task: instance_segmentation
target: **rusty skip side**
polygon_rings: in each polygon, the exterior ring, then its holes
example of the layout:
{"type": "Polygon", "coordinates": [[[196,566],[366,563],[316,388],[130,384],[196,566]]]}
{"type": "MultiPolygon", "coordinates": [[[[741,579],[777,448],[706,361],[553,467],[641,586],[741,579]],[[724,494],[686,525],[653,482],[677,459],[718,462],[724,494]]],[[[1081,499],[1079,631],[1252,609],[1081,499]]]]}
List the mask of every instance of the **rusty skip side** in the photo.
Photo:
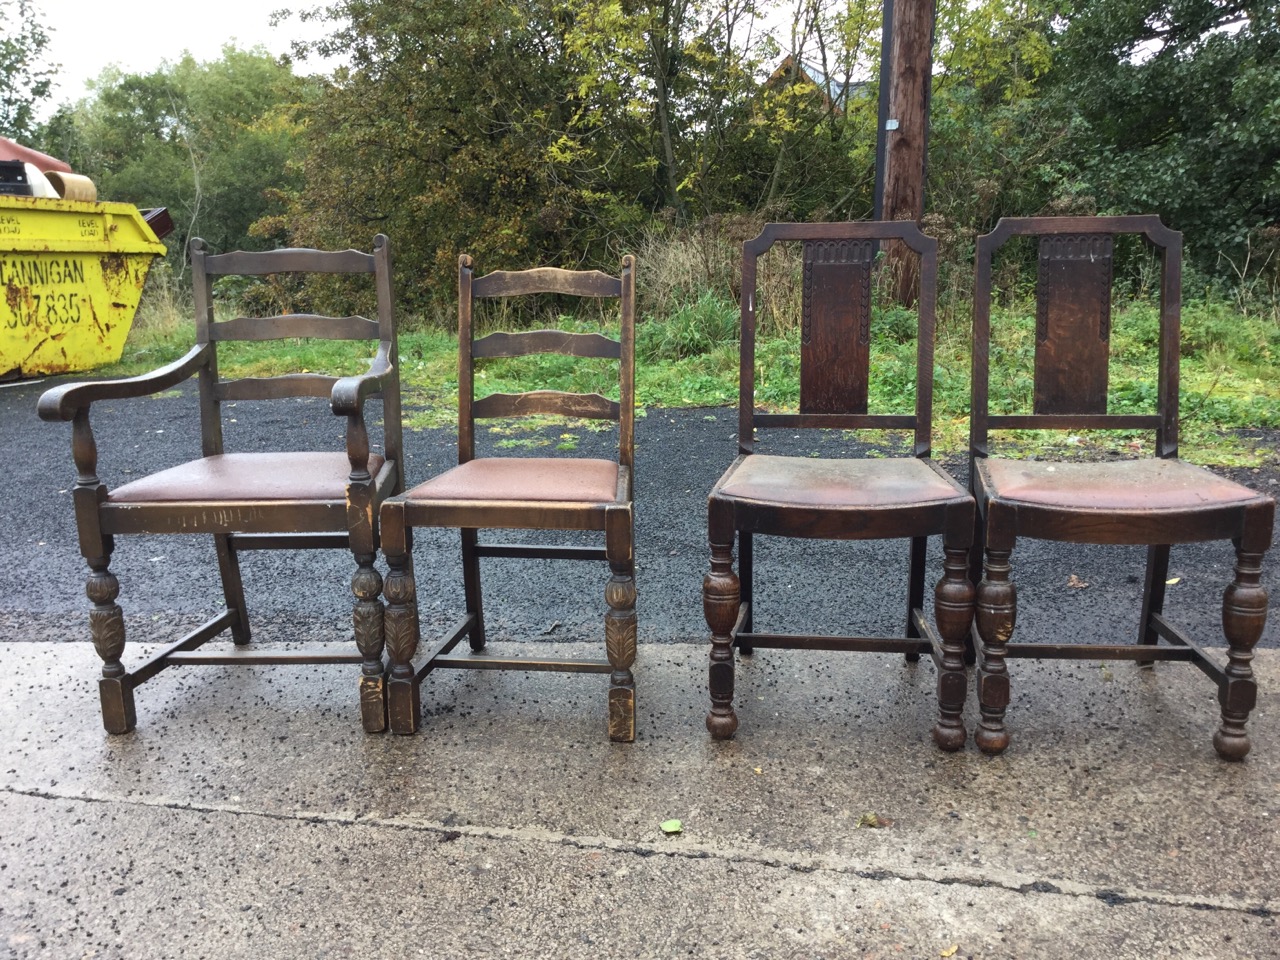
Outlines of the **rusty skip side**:
{"type": "Polygon", "coordinates": [[[22,197],[0,197],[0,379],[36,376],[87,369],[120,359],[152,259],[166,251],[134,207],[126,204],[74,202],[22,197]]]}

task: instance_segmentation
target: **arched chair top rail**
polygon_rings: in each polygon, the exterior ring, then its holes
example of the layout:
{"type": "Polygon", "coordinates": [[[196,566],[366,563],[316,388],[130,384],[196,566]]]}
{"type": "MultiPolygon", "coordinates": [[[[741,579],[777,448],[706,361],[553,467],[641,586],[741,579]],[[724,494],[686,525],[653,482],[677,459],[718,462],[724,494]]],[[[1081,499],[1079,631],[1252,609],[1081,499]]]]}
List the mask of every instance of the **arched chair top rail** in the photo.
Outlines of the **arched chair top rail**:
{"type": "MultiPolygon", "coordinates": [[[[578,271],[552,267],[540,267],[521,271],[495,271],[471,281],[471,295],[475,298],[486,298],[543,294],[558,294],[597,298],[618,298],[622,296],[622,279],[597,270],[578,271]]],[[[630,254],[622,257],[622,271],[624,275],[634,268],[634,259],[630,254]]],[[[459,259],[460,269],[468,271],[472,269],[472,258],[464,253],[459,259]]]]}
{"type": "Polygon", "coordinates": [[[371,273],[376,271],[375,259],[385,248],[388,241],[386,235],[378,234],[374,240],[373,253],[352,249],[340,251],[325,251],[307,248],[287,248],[261,252],[237,251],[221,254],[207,254],[208,246],[201,238],[193,238],[189,245],[190,254],[203,253],[204,271],[211,276],[239,275],[244,276],[262,276],[286,273],[332,273],[336,274],[371,273]]]}
{"type": "Polygon", "coordinates": [[[1045,236],[1079,234],[1141,234],[1153,245],[1163,250],[1176,251],[1181,247],[1181,233],[1165,226],[1157,215],[1126,215],[1106,217],[1002,217],[990,232],[978,237],[977,253],[979,257],[988,256],[1011,238],[1017,236],[1045,236]]]}
{"type": "Polygon", "coordinates": [[[766,252],[778,241],[858,240],[865,239],[880,240],[897,239],[916,252],[923,255],[936,253],[937,241],[923,233],[913,221],[848,221],[831,223],[766,223],[756,238],[745,241],[743,247],[744,255],[759,256],[766,252]]]}

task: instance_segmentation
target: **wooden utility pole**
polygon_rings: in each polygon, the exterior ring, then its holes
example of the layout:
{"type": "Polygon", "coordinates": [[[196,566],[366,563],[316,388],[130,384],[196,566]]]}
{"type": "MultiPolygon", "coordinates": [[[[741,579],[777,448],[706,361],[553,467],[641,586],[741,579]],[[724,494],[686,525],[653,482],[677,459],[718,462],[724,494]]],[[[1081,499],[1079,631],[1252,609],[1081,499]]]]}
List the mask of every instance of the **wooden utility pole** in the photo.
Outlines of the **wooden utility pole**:
{"type": "MultiPolygon", "coordinates": [[[[919,221],[923,217],[926,174],[933,42],[936,11],[935,0],[885,0],[880,79],[881,90],[877,158],[875,219],[919,221]]],[[[914,303],[918,276],[916,260],[897,245],[887,250],[888,264],[894,270],[896,298],[904,304],[914,303]]]]}

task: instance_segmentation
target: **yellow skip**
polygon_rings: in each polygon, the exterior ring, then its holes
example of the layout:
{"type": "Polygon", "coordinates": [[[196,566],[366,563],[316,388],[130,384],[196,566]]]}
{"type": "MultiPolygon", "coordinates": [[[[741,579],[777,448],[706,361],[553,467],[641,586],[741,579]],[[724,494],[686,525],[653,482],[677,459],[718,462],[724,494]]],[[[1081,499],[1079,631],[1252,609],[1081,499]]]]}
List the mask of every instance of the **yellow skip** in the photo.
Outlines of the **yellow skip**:
{"type": "Polygon", "coordinates": [[[167,251],[133,205],[120,203],[92,203],[0,195],[0,380],[81,370],[119,360],[152,260],[167,251]]]}

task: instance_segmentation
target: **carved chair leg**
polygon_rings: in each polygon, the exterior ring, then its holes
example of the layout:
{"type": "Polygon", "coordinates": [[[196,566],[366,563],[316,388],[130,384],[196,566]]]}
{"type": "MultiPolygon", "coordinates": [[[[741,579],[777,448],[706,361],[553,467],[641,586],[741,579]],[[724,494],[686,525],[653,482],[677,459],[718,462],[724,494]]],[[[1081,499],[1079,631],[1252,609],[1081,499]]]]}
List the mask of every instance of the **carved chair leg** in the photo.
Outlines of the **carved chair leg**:
{"type": "Polygon", "coordinates": [[[407,552],[400,554],[387,554],[389,570],[383,590],[387,603],[384,621],[385,642],[390,664],[390,674],[387,683],[387,709],[390,730],[397,734],[412,734],[418,730],[421,718],[420,692],[411,661],[418,646],[418,625],[416,591],[410,556],[407,552]]]}
{"type": "Polygon", "coordinates": [[[476,551],[478,532],[475,528],[462,528],[461,533],[461,545],[465,600],[467,612],[475,618],[468,637],[470,647],[473,652],[482,651],[487,643],[483,618],[480,563],[476,551]]]}
{"type": "Polygon", "coordinates": [[[119,593],[118,579],[108,570],[109,552],[105,555],[88,560],[91,571],[86,584],[86,595],[95,604],[90,613],[90,629],[93,644],[103,663],[99,688],[104,728],[110,733],[117,734],[130,732],[137,726],[132,680],[121,661],[125,647],[125,629],[122,610],[115,601],[119,593]]]}
{"type": "MultiPolygon", "coordinates": [[[[1162,612],[1165,597],[1170,549],[1170,545],[1150,545],[1148,551],[1138,641],[1140,645],[1158,645],[1159,637],[1152,623],[1152,616],[1162,612]]],[[[1137,665],[1144,668],[1154,668],[1155,660],[1137,660],[1137,665]]]]}
{"type": "Polygon", "coordinates": [[[965,671],[965,642],[972,628],[976,591],[968,575],[968,547],[953,548],[945,547],[944,574],[935,587],[935,619],[942,642],[942,661],[938,681],[939,719],[932,732],[934,742],[943,750],[954,751],[963,747],[968,735],[962,718],[968,683],[965,671]]]}
{"type": "Polygon", "coordinates": [[[217,534],[214,538],[225,600],[229,610],[234,610],[237,614],[237,621],[231,626],[233,643],[240,646],[248,644],[251,638],[250,626],[237,553],[231,543],[231,535],[217,534]]]}
{"type": "Polygon", "coordinates": [[[1265,625],[1269,592],[1260,584],[1262,553],[1245,552],[1238,547],[1234,579],[1224,593],[1222,617],[1224,632],[1229,645],[1226,679],[1219,691],[1222,722],[1212,741],[1221,758],[1241,761],[1248,753],[1252,745],[1244,728],[1257,697],[1256,683],[1251,666],[1253,651],[1265,625]]]}
{"type": "Polygon", "coordinates": [[[734,689],[734,655],[731,635],[740,607],[740,583],[732,568],[732,544],[713,544],[711,546],[711,569],[704,579],[703,590],[704,614],[712,635],[712,646],[710,651],[709,682],[711,709],[706,719],[706,726],[714,739],[727,739],[732,737],[739,724],[732,704],[734,689]]]}
{"type": "Polygon", "coordinates": [[[609,735],[611,740],[618,742],[632,742],[635,737],[635,685],[631,668],[636,656],[637,642],[636,589],[629,562],[610,562],[612,574],[606,587],[605,594],[608,610],[605,617],[606,652],[612,668],[609,696],[609,735]]]}
{"type": "Polygon", "coordinates": [[[357,569],[352,581],[352,591],[356,598],[353,608],[353,620],[356,645],[364,658],[359,686],[362,724],[367,733],[383,733],[387,728],[386,712],[385,669],[382,657],[384,645],[384,608],[380,596],[383,586],[382,578],[374,566],[374,554],[356,554],[357,569]]]}
{"type": "Polygon", "coordinates": [[[1004,716],[1010,699],[1008,674],[1005,662],[1005,646],[1013,632],[1016,615],[1016,592],[1014,583],[1010,579],[1009,550],[986,549],[984,577],[977,590],[977,622],[982,644],[978,690],[981,719],[975,734],[975,742],[985,754],[999,754],[1009,745],[1009,736],[1004,723],[1004,716]]]}

